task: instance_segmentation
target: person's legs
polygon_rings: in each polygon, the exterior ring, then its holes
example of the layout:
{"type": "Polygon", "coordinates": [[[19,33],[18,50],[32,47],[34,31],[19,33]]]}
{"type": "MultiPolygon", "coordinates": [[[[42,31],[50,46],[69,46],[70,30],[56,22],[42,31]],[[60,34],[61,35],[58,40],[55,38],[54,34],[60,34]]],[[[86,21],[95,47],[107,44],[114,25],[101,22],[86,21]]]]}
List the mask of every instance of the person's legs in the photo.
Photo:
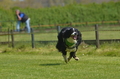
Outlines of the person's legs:
{"type": "Polygon", "coordinates": [[[20,25],[21,21],[17,21],[16,30],[18,33],[20,30],[20,25]]]}
{"type": "Polygon", "coordinates": [[[29,19],[25,22],[26,24],[28,34],[29,32],[30,34],[31,29],[30,31],[30,19],[29,19]]]}

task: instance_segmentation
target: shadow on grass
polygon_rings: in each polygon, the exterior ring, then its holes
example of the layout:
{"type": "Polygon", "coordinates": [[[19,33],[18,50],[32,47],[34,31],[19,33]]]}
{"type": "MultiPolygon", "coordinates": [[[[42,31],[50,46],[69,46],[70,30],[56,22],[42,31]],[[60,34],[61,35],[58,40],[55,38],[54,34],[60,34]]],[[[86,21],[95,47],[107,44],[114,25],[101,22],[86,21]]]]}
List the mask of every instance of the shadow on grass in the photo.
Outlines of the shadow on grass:
{"type": "Polygon", "coordinates": [[[47,63],[45,64],[38,64],[41,66],[54,66],[59,65],[63,65],[63,63],[47,63]]]}

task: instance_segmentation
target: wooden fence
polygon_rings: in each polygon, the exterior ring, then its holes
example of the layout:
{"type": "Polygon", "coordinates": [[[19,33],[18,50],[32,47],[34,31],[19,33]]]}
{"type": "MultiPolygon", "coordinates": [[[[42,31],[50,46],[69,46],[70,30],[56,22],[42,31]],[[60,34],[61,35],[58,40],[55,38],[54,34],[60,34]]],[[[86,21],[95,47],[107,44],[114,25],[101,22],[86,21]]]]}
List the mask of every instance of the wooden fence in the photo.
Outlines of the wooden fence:
{"type": "MultiPolygon", "coordinates": [[[[112,41],[110,40],[114,41],[112,40],[116,41],[120,41],[120,39],[111,39],[101,40],[99,39],[99,35],[98,24],[111,24],[109,23],[115,24],[119,24],[120,26],[120,20],[117,21],[106,21],[92,22],[85,22],[73,23],[59,24],[45,25],[32,26],[32,28],[34,27],[45,27],[56,26],[57,28],[57,32],[59,33],[61,29],[60,30],[61,27],[59,26],[67,26],[82,25],[86,25],[86,26],[91,24],[94,25],[95,25],[95,30],[94,28],[95,34],[95,38],[97,39],[93,40],[82,40],[89,44],[96,44],[96,48],[99,48],[100,47],[100,43],[104,41],[112,41]]],[[[14,30],[13,27],[14,28],[12,25],[12,28],[13,30],[11,30],[8,28],[8,33],[2,33],[0,35],[1,36],[9,35],[8,36],[8,41],[6,42],[2,42],[0,43],[5,43],[10,44],[11,42],[13,49],[15,46],[14,42],[17,40],[14,39],[14,35],[18,34],[19,33],[15,33],[12,31],[14,30]],[[11,40],[12,41],[9,40],[10,38],[11,40]],[[10,37],[11,35],[11,39],[10,37]]],[[[35,42],[34,38],[34,34],[35,34],[33,30],[34,29],[31,29],[31,44],[32,46],[30,47],[34,48],[35,46],[34,42],[35,42]]],[[[57,42],[55,41],[39,41],[42,42],[57,42]]],[[[0,31],[2,32],[2,27],[1,28],[0,26],[0,31]]],[[[12,23],[12,21],[10,21],[10,24],[13,25],[12,23]]],[[[1,22],[1,27],[2,25],[2,24],[1,22]]]]}
{"type": "MultiPolygon", "coordinates": [[[[99,37],[99,31],[98,27],[99,27],[97,23],[94,28],[95,34],[95,38],[97,39],[93,40],[83,40],[85,43],[90,44],[95,44],[97,49],[98,48],[100,47],[100,43],[104,41],[109,41],[107,42],[112,41],[120,41],[120,39],[112,39],[100,40],[99,37]]],[[[4,36],[8,35],[8,40],[9,41],[5,42],[4,43],[7,43],[8,45],[11,44],[13,45],[11,45],[14,49],[15,45],[15,41],[17,40],[14,39],[14,35],[18,34],[20,33],[14,33],[13,30],[9,30],[8,28],[8,33],[6,33],[0,34],[0,36],[4,36]],[[10,38],[11,40],[12,41],[9,40],[10,38]],[[11,39],[10,37],[11,35],[11,39]]],[[[32,28],[31,29],[31,34],[30,32],[31,38],[31,47],[34,48],[35,48],[35,44],[34,35],[35,34],[32,28]]],[[[60,32],[61,28],[60,26],[57,26],[57,29],[56,29],[58,33],[60,32]]],[[[58,42],[56,41],[38,41],[41,42],[58,42]]],[[[3,42],[2,41],[1,43],[3,43],[3,42]]]]}

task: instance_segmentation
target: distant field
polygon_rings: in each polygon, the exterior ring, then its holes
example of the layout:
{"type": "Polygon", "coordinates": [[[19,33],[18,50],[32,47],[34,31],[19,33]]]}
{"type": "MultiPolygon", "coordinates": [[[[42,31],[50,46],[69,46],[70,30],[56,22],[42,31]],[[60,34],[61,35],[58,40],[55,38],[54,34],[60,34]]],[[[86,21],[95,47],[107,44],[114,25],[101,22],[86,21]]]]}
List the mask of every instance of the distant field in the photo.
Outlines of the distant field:
{"type": "MultiPolygon", "coordinates": [[[[120,39],[120,27],[118,26],[100,26],[99,29],[100,30],[99,33],[99,38],[102,39],[120,39]]],[[[44,32],[42,29],[42,33],[40,30],[41,33],[35,33],[34,36],[35,41],[50,41],[57,40],[57,34],[58,36],[56,29],[49,29],[45,30],[44,28],[44,32]]],[[[80,30],[78,31],[81,31],[83,40],[94,40],[95,38],[95,34],[94,27],[92,26],[88,27],[90,26],[87,27],[86,25],[85,27],[84,26],[80,27],[74,27],[80,30]]],[[[31,35],[26,33],[27,34],[23,33],[25,34],[19,33],[21,34],[17,34],[13,37],[15,37],[15,41],[31,41],[31,35]]],[[[4,41],[8,41],[8,36],[0,36],[0,42],[4,41]]]]}

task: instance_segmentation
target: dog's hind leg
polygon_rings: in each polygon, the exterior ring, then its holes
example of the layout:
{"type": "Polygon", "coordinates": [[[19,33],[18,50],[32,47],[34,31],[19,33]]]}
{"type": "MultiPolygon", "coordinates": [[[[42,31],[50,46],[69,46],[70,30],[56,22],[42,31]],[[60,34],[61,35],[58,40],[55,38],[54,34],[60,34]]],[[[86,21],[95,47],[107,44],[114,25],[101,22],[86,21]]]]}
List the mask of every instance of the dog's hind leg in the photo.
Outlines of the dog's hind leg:
{"type": "Polygon", "coordinates": [[[70,56],[68,59],[73,57],[77,62],[79,59],[76,55],[76,52],[72,52],[71,51],[70,56]]]}

